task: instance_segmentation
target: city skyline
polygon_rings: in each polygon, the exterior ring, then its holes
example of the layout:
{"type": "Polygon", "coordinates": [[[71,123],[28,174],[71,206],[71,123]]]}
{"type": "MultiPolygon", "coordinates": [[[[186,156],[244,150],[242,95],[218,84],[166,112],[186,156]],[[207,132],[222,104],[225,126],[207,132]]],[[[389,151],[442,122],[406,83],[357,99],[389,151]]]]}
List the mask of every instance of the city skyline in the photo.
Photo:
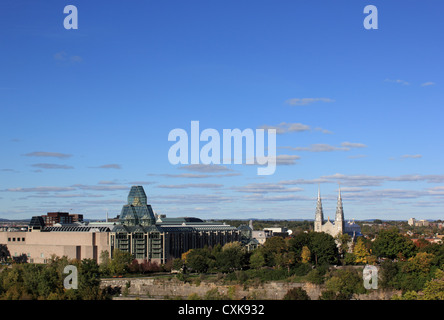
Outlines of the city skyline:
{"type": "Polygon", "coordinates": [[[378,9],[378,30],[366,30],[363,26],[365,2],[340,1],[282,1],[278,3],[263,1],[197,1],[192,3],[149,1],[90,3],[82,1],[59,2],[4,1],[0,5],[0,38],[3,45],[0,54],[0,124],[0,218],[23,219],[53,211],[62,211],[84,214],[85,219],[102,219],[118,215],[131,185],[143,185],[154,212],[172,217],[194,216],[206,219],[314,219],[318,187],[321,192],[325,217],[334,217],[338,188],[340,183],[345,220],[371,220],[444,219],[443,125],[443,44],[440,40],[444,25],[439,13],[444,6],[441,2],[372,1],[378,9]],[[173,165],[168,161],[168,150],[173,144],[167,137],[171,130],[181,128],[190,132],[191,121],[199,121],[201,129],[213,128],[220,133],[225,129],[276,129],[277,168],[273,175],[257,176],[257,165],[231,164],[205,165],[201,164],[173,165]],[[65,30],[63,8],[69,3],[78,7],[78,30],[65,30]]]}

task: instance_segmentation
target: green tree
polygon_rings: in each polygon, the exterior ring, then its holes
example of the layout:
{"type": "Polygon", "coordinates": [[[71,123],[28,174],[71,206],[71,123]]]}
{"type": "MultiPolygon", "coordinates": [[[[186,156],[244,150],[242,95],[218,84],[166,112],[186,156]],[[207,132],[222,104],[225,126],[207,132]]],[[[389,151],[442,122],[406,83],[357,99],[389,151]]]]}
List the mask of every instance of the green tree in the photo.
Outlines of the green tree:
{"type": "Polygon", "coordinates": [[[381,230],[373,243],[372,249],[374,254],[378,257],[383,257],[391,259],[394,259],[400,254],[407,258],[414,256],[417,250],[416,246],[413,243],[410,239],[406,237],[399,233],[398,229],[392,228],[388,230],[381,230]]]}
{"type": "Polygon", "coordinates": [[[180,258],[177,258],[173,260],[172,267],[173,270],[178,270],[178,271],[182,269],[184,265],[185,262],[180,258]]]}
{"type": "Polygon", "coordinates": [[[427,282],[425,286],[423,291],[423,295],[422,299],[427,300],[444,300],[444,271],[437,269],[436,271],[433,279],[427,282]]]}
{"type": "Polygon", "coordinates": [[[335,271],[331,277],[325,282],[326,288],[329,291],[337,293],[336,298],[346,299],[348,300],[352,298],[353,294],[365,293],[365,289],[363,285],[362,277],[362,273],[360,273],[356,270],[350,269],[351,270],[341,269],[335,271]]]}
{"type": "Polygon", "coordinates": [[[118,249],[114,249],[113,254],[109,267],[111,273],[114,274],[120,275],[124,274],[128,272],[128,268],[133,259],[131,254],[128,252],[123,251],[118,249]]]}
{"type": "Polygon", "coordinates": [[[302,253],[303,247],[309,247],[310,245],[311,240],[310,235],[309,233],[302,232],[289,239],[287,244],[288,248],[288,250],[294,252],[297,257],[300,257],[302,253]]]}
{"type": "Polygon", "coordinates": [[[206,273],[209,267],[207,255],[204,250],[194,249],[187,256],[187,266],[193,270],[194,271],[200,273],[206,273]]]}
{"type": "Polygon", "coordinates": [[[110,256],[108,250],[103,250],[105,251],[101,251],[99,259],[100,262],[99,267],[100,274],[103,276],[108,276],[110,273],[110,265],[111,261],[110,256]]]}
{"type": "Polygon", "coordinates": [[[233,271],[238,270],[244,267],[247,261],[246,259],[247,257],[244,251],[239,242],[231,242],[233,243],[228,243],[223,246],[221,251],[216,255],[216,265],[220,271],[225,272],[233,271]]]}
{"type": "Polygon", "coordinates": [[[399,289],[399,286],[397,282],[399,269],[398,263],[394,262],[390,260],[386,260],[381,263],[379,271],[380,280],[379,283],[382,289],[399,289]]]}
{"type": "Polygon", "coordinates": [[[284,300],[311,300],[311,298],[310,298],[305,290],[299,287],[295,288],[293,288],[288,290],[283,299],[284,300]]]}
{"type": "Polygon", "coordinates": [[[267,266],[271,267],[276,266],[278,262],[276,258],[281,255],[285,252],[287,251],[287,245],[285,241],[282,237],[278,237],[276,236],[267,239],[262,248],[262,250],[267,266]]]}
{"type": "Polygon", "coordinates": [[[250,257],[250,267],[254,269],[258,269],[263,267],[266,264],[264,256],[261,250],[259,248],[255,250],[250,257]]]}
{"type": "Polygon", "coordinates": [[[348,251],[351,240],[351,236],[349,234],[345,233],[343,234],[339,234],[335,237],[339,244],[339,254],[342,256],[344,256],[347,252],[348,251]]]}
{"type": "Polygon", "coordinates": [[[330,235],[326,233],[322,232],[312,232],[308,235],[310,235],[310,241],[309,248],[312,255],[312,261],[314,261],[316,265],[325,263],[329,264],[333,264],[337,263],[338,251],[334,238],[330,235]]]}
{"type": "Polygon", "coordinates": [[[95,260],[91,259],[83,259],[78,270],[78,290],[80,298],[84,300],[95,300],[103,298],[100,287],[100,279],[99,277],[100,273],[99,266],[95,260]]]}

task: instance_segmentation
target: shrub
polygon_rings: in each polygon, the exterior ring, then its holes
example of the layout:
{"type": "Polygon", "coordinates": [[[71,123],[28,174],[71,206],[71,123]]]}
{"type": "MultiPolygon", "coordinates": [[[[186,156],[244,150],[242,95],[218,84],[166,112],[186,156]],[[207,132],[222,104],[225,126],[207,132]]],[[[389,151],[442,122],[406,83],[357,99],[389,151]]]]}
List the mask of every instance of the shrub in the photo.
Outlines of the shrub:
{"type": "Polygon", "coordinates": [[[288,290],[283,299],[286,300],[311,300],[306,291],[303,289],[299,287],[297,288],[293,288],[289,290],[288,290]]]}

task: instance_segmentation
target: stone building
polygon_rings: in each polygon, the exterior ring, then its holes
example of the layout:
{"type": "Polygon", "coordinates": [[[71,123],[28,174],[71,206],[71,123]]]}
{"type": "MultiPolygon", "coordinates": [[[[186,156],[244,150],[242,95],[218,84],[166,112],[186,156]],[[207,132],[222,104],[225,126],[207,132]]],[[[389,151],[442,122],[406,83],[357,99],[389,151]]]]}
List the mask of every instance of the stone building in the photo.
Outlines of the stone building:
{"type": "Polygon", "coordinates": [[[348,234],[354,239],[357,237],[362,235],[361,232],[360,226],[353,221],[345,222],[341,191],[339,187],[339,192],[337,201],[336,212],[334,221],[330,221],[329,216],[325,223],[320,193],[320,189],[318,189],[318,193],[316,210],[315,214],[314,229],[315,232],[324,232],[329,234],[334,237],[338,235],[344,234],[348,234]]]}

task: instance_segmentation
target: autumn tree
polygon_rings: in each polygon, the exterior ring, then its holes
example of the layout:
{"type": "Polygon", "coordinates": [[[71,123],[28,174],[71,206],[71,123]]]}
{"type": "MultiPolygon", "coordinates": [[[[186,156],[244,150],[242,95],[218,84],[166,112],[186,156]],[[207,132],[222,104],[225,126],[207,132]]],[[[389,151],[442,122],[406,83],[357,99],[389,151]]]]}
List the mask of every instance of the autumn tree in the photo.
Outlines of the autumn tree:
{"type": "Polygon", "coordinates": [[[368,258],[370,254],[369,250],[368,249],[363,241],[361,237],[359,237],[354,247],[353,252],[355,256],[355,262],[359,264],[367,264],[368,262],[368,258]]]}
{"type": "Polygon", "coordinates": [[[301,254],[301,259],[302,263],[308,263],[310,261],[311,257],[311,253],[308,247],[309,246],[303,246],[301,254]]]}
{"type": "Polygon", "coordinates": [[[444,271],[437,269],[436,271],[433,279],[427,282],[424,288],[423,293],[423,299],[426,300],[444,300],[444,271]]]}

